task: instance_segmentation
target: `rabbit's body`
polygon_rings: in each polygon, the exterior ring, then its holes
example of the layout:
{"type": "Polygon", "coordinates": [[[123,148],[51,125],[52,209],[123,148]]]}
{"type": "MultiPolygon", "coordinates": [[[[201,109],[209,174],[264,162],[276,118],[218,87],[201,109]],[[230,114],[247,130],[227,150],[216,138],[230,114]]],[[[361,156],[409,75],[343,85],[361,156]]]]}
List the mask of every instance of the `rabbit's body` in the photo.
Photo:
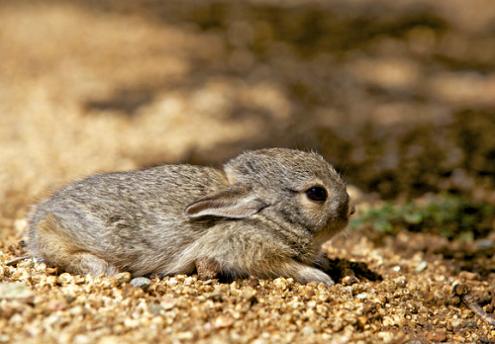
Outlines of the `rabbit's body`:
{"type": "MultiPolygon", "coordinates": [[[[166,271],[166,267],[183,248],[203,235],[206,230],[204,223],[187,221],[183,214],[183,210],[193,200],[226,187],[227,181],[221,172],[211,168],[183,165],[167,165],[140,171],[95,175],[70,185],[54,194],[50,199],[38,205],[31,219],[30,246],[35,255],[43,257],[49,263],[60,265],[58,261],[51,261],[51,254],[58,256],[58,252],[51,252],[44,247],[53,245],[53,239],[43,241],[43,233],[39,233],[38,224],[43,225],[48,217],[50,221],[42,231],[53,231],[54,238],[66,242],[67,250],[86,251],[99,257],[104,257],[107,262],[120,270],[130,271],[136,275],[142,275],[154,272],[166,271]],[[187,184],[182,182],[187,179],[187,184]]],[[[191,268],[185,267],[178,272],[188,272],[191,268]]]]}
{"type": "Polygon", "coordinates": [[[221,272],[237,277],[251,275],[262,277],[288,276],[302,282],[315,281],[332,283],[330,277],[316,268],[321,243],[346,225],[348,213],[348,198],[344,184],[335,171],[317,154],[283,149],[269,149],[245,153],[227,164],[224,172],[213,168],[184,165],[166,165],[145,170],[96,175],[74,183],[55,193],[52,197],[38,205],[30,218],[29,247],[34,256],[42,258],[48,263],[74,273],[112,274],[119,271],[128,271],[137,276],[153,273],[163,274],[190,273],[194,271],[196,262],[203,259],[214,261],[221,272]],[[316,190],[316,196],[308,193],[314,183],[328,189],[329,199],[315,201],[307,198],[322,198],[322,190],[316,190]]]}

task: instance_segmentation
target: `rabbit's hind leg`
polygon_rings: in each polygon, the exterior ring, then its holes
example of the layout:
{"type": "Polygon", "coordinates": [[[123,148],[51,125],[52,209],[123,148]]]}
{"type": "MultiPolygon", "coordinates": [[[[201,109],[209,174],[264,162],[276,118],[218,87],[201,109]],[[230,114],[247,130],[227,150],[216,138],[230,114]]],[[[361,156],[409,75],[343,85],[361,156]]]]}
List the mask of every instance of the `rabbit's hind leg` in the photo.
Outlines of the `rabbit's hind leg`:
{"type": "Polygon", "coordinates": [[[95,276],[102,275],[113,275],[119,272],[117,268],[104,260],[92,254],[88,253],[80,252],[82,253],[76,253],[71,256],[71,261],[66,264],[64,268],[65,271],[75,274],[90,274],[95,276]]]}
{"type": "Polygon", "coordinates": [[[42,258],[47,264],[59,267],[61,270],[75,274],[110,275],[117,273],[118,269],[104,260],[86,251],[74,243],[64,234],[64,230],[60,225],[55,216],[49,214],[37,224],[36,233],[32,239],[33,243],[31,244],[32,250],[36,258],[42,258]]]}

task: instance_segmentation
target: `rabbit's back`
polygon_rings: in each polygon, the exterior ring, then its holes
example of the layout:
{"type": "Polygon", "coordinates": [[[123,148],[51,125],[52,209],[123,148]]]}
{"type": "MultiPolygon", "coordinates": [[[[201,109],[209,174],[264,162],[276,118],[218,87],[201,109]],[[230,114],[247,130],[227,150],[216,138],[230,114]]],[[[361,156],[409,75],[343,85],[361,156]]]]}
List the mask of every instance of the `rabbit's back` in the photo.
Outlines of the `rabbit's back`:
{"type": "Polygon", "coordinates": [[[69,185],[57,192],[49,199],[38,205],[30,219],[30,244],[32,251],[37,252],[37,225],[48,216],[53,216],[56,220],[59,228],[70,241],[80,249],[89,251],[99,256],[103,256],[115,265],[138,273],[153,270],[155,265],[168,261],[185,246],[199,237],[205,226],[196,226],[185,219],[183,213],[186,206],[193,200],[224,187],[226,182],[222,172],[212,168],[186,165],[165,165],[144,170],[128,172],[121,172],[95,175],[69,185]]]}
{"type": "Polygon", "coordinates": [[[120,201],[152,208],[166,206],[169,211],[183,211],[176,206],[186,205],[191,202],[191,198],[204,195],[226,185],[225,177],[219,170],[212,168],[188,165],[166,165],[137,171],[108,173],[94,175],[68,185],[53,195],[52,200],[56,201],[60,199],[96,203],[103,201],[120,201]]]}

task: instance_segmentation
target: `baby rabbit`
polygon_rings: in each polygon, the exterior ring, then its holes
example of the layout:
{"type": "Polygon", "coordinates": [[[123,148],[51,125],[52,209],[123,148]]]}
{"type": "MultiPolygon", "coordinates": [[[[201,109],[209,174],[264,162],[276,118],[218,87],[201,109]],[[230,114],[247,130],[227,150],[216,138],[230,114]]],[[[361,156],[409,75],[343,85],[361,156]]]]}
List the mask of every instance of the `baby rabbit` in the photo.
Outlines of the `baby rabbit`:
{"type": "Polygon", "coordinates": [[[251,275],[259,278],[290,277],[302,283],[313,281],[333,284],[332,278],[318,268],[327,269],[328,261],[320,251],[321,244],[345,227],[351,212],[345,183],[334,169],[319,154],[279,148],[272,148],[246,152],[227,162],[223,171],[212,168],[187,165],[166,165],[143,170],[95,175],[69,185],[55,193],[51,198],[39,204],[29,218],[29,249],[33,255],[70,273],[111,274],[129,270],[135,277],[154,273],[164,275],[194,272],[198,262],[207,262],[222,274],[237,278],[251,275]]]}

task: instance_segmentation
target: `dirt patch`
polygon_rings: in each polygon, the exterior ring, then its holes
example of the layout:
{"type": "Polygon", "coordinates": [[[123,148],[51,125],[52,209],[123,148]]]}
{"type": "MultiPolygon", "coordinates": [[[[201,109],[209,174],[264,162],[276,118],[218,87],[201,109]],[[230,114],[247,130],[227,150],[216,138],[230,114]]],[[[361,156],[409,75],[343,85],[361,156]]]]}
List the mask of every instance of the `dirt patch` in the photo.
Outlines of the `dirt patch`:
{"type": "Polygon", "coordinates": [[[129,275],[120,274],[113,278],[96,278],[58,274],[56,270],[31,261],[22,261],[12,265],[5,265],[12,253],[21,254],[19,247],[5,248],[1,261],[3,283],[18,283],[18,294],[7,296],[0,295],[2,308],[2,339],[31,340],[42,342],[73,341],[77,342],[110,341],[161,340],[167,342],[184,341],[205,342],[215,340],[243,342],[254,340],[285,342],[301,341],[312,342],[335,340],[358,342],[406,342],[410,340],[462,342],[490,342],[493,338],[493,328],[470,310],[453,289],[459,282],[474,304],[491,313],[495,304],[493,284],[494,272],[482,276],[476,272],[457,271],[450,263],[449,259],[417,251],[410,257],[396,241],[418,241],[413,234],[402,234],[398,239],[388,238],[384,244],[376,245],[360,232],[352,232],[338,237],[327,252],[336,265],[332,273],[338,282],[333,288],[315,284],[301,285],[289,279],[262,280],[250,279],[233,282],[201,281],[194,276],[180,276],[155,279],[144,289],[129,286],[129,275]]]}

